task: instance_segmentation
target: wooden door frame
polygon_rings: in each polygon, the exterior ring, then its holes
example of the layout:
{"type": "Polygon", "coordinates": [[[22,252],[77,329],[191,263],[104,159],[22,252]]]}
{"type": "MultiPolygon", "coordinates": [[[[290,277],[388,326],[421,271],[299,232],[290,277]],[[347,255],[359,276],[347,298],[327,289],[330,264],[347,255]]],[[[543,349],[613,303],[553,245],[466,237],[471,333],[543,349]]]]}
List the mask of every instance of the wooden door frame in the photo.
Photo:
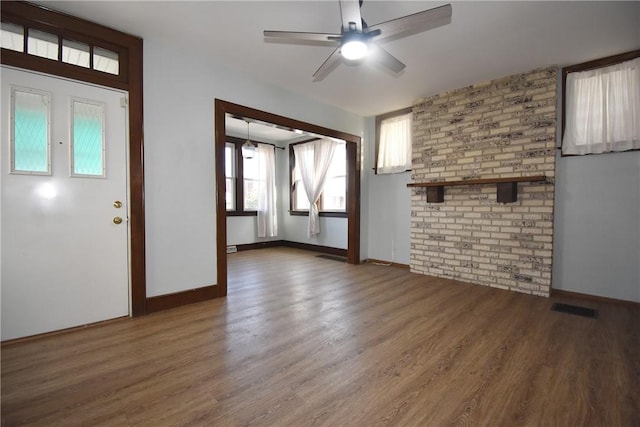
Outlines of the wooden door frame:
{"type": "Polygon", "coordinates": [[[361,138],[354,135],[259,110],[215,98],[214,114],[215,126],[216,227],[217,273],[217,296],[227,296],[227,231],[225,165],[225,154],[226,132],[225,118],[227,114],[249,118],[282,126],[341,139],[347,141],[347,209],[348,231],[347,261],[351,264],[358,264],[360,260],[360,204],[361,138]]]}

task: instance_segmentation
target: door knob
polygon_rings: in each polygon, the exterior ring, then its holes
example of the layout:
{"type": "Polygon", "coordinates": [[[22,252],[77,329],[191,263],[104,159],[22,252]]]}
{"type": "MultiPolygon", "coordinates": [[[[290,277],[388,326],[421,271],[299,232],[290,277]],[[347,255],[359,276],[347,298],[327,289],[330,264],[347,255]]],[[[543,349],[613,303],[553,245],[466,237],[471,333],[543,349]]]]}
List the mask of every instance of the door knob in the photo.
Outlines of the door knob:
{"type": "Polygon", "coordinates": [[[116,200],[115,202],[114,200],[113,206],[116,208],[121,208],[122,206],[122,202],[118,200],[116,200]]]}
{"type": "Polygon", "coordinates": [[[116,224],[121,224],[123,220],[122,219],[121,217],[117,216],[113,218],[113,223],[116,224]]]}

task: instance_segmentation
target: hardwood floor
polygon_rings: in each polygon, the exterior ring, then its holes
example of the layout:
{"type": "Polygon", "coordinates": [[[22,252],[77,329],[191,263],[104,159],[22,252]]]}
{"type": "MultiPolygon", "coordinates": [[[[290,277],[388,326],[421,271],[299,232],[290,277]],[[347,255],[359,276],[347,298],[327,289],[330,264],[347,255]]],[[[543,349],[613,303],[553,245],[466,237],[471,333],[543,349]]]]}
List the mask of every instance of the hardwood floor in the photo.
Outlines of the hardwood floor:
{"type": "Polygon", "coordinates": [[[411,274],[405,269],[367,264],[356,266],[316,257],[316,254],[288,248],[272,248],[229,255],[229,296],[221,299],[2,347],[2,426],[75,426],[292,425],[369,426],[386,424],[403,426],[478,425],[638,426],[640,421],[640,309],[589,301],[572,301],[600,311],[597,319],[549,311],[554,301],[573,302],[565,298],[541,298],[411,274]]]}

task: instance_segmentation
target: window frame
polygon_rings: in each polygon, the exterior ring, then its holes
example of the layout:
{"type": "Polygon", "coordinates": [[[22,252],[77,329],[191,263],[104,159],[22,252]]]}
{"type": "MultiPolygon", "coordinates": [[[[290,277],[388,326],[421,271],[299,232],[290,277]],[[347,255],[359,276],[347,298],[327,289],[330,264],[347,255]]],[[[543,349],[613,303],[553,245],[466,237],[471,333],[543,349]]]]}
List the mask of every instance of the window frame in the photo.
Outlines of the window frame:
{"type": "Polygon", "coordinates": [[[610,56],[562,68],[562,87],[561,91],[562,101],[562,111],[561,126],[560,145],[557,147],[560,152],[561,157],[580,157],[588,155],[594,155],[632,151],[640,151],[639,149],[634,149],[623,151],[614,151],[602,153],[570,154],[562,154],[562,147],[566,124],[566,83],[568,74],[575,72],[579,72],[588,71],[614,65],[640,57],[640,49],[610,56]]]}
{"type": "Polygon", "coordinates": [[[257,210],[244,210],[244,184],[243,161],[241,146],[245,143],[246,140],[227,135],[226,138],[226,143],[232,144],[235,146],[233,167],[235,168],[235,182],[234,186],[235,208],[234,210],[226,210],[227,216],[257,216],[257,210]]]}
{"type": "MultiPolygon", "coordinates": [[[[125,45],[118,44],[119,40],[108,40],[92,36],[97,28],[105,28],[97,24],[91,24],[92,28],[84,32],[84,25],[75,29],[53,25],[39,20],[35,17],[31,19],[22,17],[10,8],[6,10],[3,3],[2,22],[17,25],[23,27],[23,50],[19,51],[2,48],[3,63],[7,63],[18,67],[71,78],[77,80],[125,90],[129,88],[129,57],[130,53],[125,45]],[[31,30],[46,33],[56,37],[58,46],[57,59],[51,59],[29,53],[29,34],[31,30]],[[89,67],[76,65],[63,61],[63,40],[89,45],[89,67]],[[99,48],[118,54],[118,74],[109,73],[94,68],[94,48],[99,48]]],[[[75,21],[74,17],[66,17],[75,21]]]]}
{"type": "MultiPolygon", "coordinates": [[[[382,121],[392,118],[412,113],[414,107],[408,107],[400,109],[385,113],[375,116],[375,146],[373,170],[375,175],[378,175],[378,171],[377,167],[379,154],[380,141],[381,127],[382,121]]],[[[404,171],[407,172],[411,172],[411,168],[404,171]]]]}
{"type": "MultiPolygon", "coordinates": [[[[302,210],[294,209],[294,182],[295,158],[293,146],[297,145],[312,142],[320,138],[313,138],[311,139],[297,142],[289,144],[289,214],[292,216],[309,216],[309,210],[302,210]]],[[[346,179],[345,192],[345,211],[327,210],[322,210],[322,204],[321,206],[322,197],[320,198],[320,202],[318,203],[319,215],[321,217],[346,218],[348,217],[348,197],[349,193],[348,182],[349,173],[348,150],[348,145],[345,141],[345,148],[346,168],[345,175],[346,179]]]]}

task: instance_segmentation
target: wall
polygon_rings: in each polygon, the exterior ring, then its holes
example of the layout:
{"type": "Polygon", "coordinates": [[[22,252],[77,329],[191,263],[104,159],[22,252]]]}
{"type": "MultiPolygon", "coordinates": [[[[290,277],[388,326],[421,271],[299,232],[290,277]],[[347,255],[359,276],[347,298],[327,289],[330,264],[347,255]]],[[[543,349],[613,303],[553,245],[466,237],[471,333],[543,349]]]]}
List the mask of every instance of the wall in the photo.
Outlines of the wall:
{"type": "Polygon", "coordinates": [[[209,285],[216,283],[215,177],[213,109],[214,99],[218,98],[266,111],[357,135],[363,135],[364,118],[335,107],[331,107],[264,83],[242,71],[228,67],[210,58],[203,58],[184,50],[174,49],[149,38],[145,40],[144,59],[144,87],[145,105],[144,124],[145,146],[145,199],[146,223],[147,296],[156,296],[209,285]]]}
{"type": "Polygon", "coordinates": [[[558,157],[557,167],[554,253],[553,288],[563,290],[630,301],[640,302],[640,152],[630,152],[568,157],[558,157]]]}
{"type": "Polygon", "coordinates": [[[376,175],[373,169],[375,164],[375,117],[368,118],[366,129],[370,142],[365,153],[363,169],[368,186],[368,223],[366,228],[368,237],[368,258],[408,265],[410,254],[411,193],[406,184],[411,182],[411,172],[392,174],[376,175]]]}
{"type": "Polygon", "coordinates": [[[412,190],[411,271],[433,276],[453,278],[478,284],[540,295],[549,296],[551,281],[555,155],[557,71],[554,67],[469,86],[418,101],[414,104],[413,182],[423,182],[546,174],[550,183],[518,183],[518,201],[507,204],[497,204],[495,185],[446,187],[444,203],[427,203],[424,189],[412,190]]]}

